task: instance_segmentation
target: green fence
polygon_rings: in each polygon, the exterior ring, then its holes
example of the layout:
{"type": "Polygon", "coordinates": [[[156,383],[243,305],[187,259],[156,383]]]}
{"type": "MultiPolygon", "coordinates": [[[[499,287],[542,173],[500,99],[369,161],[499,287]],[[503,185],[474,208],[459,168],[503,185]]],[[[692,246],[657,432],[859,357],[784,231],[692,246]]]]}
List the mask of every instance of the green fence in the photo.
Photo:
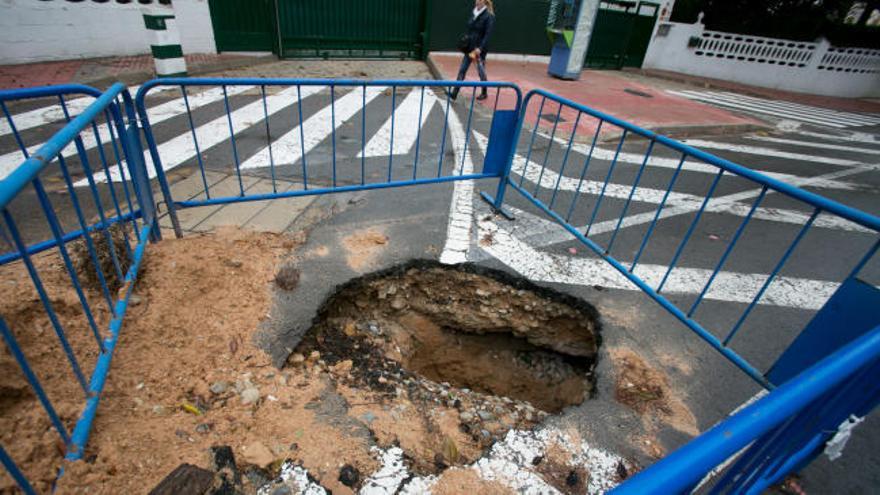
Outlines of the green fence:
{"type": "Polygon", "coordinates": [[[209,4],[214,34],[218,51],[268,51],[277,52],[276,46],[277,36],[275,28],[275,9],[274,0],[209,0],[209,4]]]}
{"type": "Polygon", "coordinates": [[[428,0],[279,0],[279,19],[282,57],[366,57],[424,58],[425,54],[428,0]]]}
{"type": "MultiPolygon", "coordinates": [[[[495,0],[496,22],[490,41],[490,52],[549,55],[551,46],[546,31],[546,21],[549,10],[550,0],[495,0]]],[[[474,4],[473,0],[434,0],[432,4],[430,30],[430,50],[435,51],[455,51],[458,38],[466,29],[474,4]]]]}
{"type": "Polygon", "coordinates": [[[658,5],[652,2],[607,1],[602,3],[597,15],[585,61],[585,67],[604,69],[620,69],[624,67],[641,67],[650,39],[657,16],[658,5]]]}

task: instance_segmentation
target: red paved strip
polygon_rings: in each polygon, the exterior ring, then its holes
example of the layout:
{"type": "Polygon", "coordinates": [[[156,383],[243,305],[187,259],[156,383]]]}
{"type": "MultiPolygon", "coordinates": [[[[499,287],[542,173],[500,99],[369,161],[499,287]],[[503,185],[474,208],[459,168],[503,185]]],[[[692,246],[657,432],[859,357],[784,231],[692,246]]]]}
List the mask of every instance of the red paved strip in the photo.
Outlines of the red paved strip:
{"type": "MultiPolygon", "coordinates": [[[[550,77],[547,73],[547,64],[535,62],[518,62],[493,60],[490,53],[487,63],[487,72],[491,80],[512,82],[520,87],[524,93],[539,88],[643,127],[656,128],[760,124],[759,121],[739,116],[725,110],[669,94],[646,85],[637,83],[616,75],[611,71],[585,71],[579,81],[566,81],[550,77]]],[[[455,79],[461,57],[432,54],[431,59],[445,79],[455,79]]],[[[557,134],[564,137],[570,134],[577,115],[576,111],[566,108],[561,113],[562,121],[558,124],[557,134]]],[[[540,113],[546,117],[541,120],[541,127],[551,127],[558,108],[556,102],[548,101],[540,113]]],[[[598,120],[588,116],[581,116],[578,135],[595,133],[598,120]]],[[[529,106],[526,118],[529,128],[534,125],[540,105],[539,99],[529,106]]],[[[509,107],[513,105],[513,96],[502,94],[500,105],[509,107]]],[[[606,124],[603,128],[603,135],[620,133],[620,129],[606,124]]],[[[479,80],[473,68],[468,75],[467,80],[479,80]]],[[[494,106],[494,96],[482,102],[489,107],[494,106]]],[[[464,91],[459,98],[471,97],[468,91],[464,91]]]]}

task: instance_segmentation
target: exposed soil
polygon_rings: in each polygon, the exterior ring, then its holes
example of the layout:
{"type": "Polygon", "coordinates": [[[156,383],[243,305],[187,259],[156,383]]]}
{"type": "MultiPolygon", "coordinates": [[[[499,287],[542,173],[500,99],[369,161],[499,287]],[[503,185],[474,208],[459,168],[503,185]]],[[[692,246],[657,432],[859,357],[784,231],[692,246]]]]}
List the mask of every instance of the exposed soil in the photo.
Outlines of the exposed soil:
{"type": "Polygon", "coordinates": [[[697,436],[700,432],[694,415],[670,385],[668,377],[661,371],[649,365],[641,355],[627,348],[608,349],[616,369],[615,394],[616,400],[633,410],[641,416],[645,431],[642,437],[631,439],[648,455],[655,458],[660,458],[666,453],[654,435],[662,426],[669,426],[691,436],[697,436]]]}
{"type": "Polygon", "coordinates": [[[389,240],[386,235],[373,229],[354,232],[342,239],[342,243],[346,250],[346,259],[347,263],[351,269],[357,272],[362,272],[373,264],[376,257],[386,245],[389,240]]]}
{"type": "MultiPolygon", "coordinates": [[[[530,430],[552,411],[589,396],[598,341],[596,312],[584,303],[493,272],[467,266],[451,270],[422,262],[363,277],[341,287],[322,308],[319,319],[282,371],[271,366],[268,357],[252,345],[250,338],[271,307],[271,290],[295,288],[292,275],[275,273],[282,257],[300,243],[301,238],[225,230],[149,246],[86,452],[85,461],[67,464],[56,493],[146,493],[184,462],[211,470],[213,447],[229,445],[242,472],[240,490],[249,493],[278,475],[285,460],[307,469],[314,482],[339,494],[354,493],[379,466],[376,448],[402,447],[410,473],[443,475],[433,489],[438,493],[506,493],[504,486],[446,468],[473,463],[511,429],[530,430]],[[552,392],[537,393],[536,388],[571,387],[568,399],[552,392]],[[503,372],[515,386],[495,377],[503,372]]],[[[0,310],[12,328],[69,430],[85,402],[21,263],[0,269],[0,310]]],[[[0,410],[0,441],[41,492],[50,491],[64,449],[7,351],[0,355],[0,410]]],[[[34,260],[84,371],[92,369],[98,349],[57,255],[45,254],[34,260]]],[[[101,330],[107,328],[108,314],[100,290],[86,289],[101,330]]],[[[571,481],[565,462],[541,475],[554,485],[571,481]]],[[[5,473],[0,480],[0,494],[11,490],[12,482],[5,473]]]]}

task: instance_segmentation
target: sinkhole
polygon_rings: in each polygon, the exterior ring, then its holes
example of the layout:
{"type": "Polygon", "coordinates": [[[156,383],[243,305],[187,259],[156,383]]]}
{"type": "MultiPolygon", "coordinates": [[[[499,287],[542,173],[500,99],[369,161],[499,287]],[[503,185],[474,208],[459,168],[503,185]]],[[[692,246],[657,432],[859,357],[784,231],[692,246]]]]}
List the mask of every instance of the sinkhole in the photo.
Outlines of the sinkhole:
{"type": "Polygon", "coordinates": [[[393,380],[411,374],[456,387],[526,402],[543,411],[555,413],[568,406],[579,404],[589,397],[594,383],[593,373],[600,343],[600,324],[596,308],[581,300],[534,284],[523,278],[500,271],[469,264],[450,266],[431,261],[418,260],[354,279],[338,287],[322,306],[313,325],[297,349],[302,354],[317,351],[330,366],[345,360],[353,361],[352,371],[374,389],[394,389],[393,380]]]}

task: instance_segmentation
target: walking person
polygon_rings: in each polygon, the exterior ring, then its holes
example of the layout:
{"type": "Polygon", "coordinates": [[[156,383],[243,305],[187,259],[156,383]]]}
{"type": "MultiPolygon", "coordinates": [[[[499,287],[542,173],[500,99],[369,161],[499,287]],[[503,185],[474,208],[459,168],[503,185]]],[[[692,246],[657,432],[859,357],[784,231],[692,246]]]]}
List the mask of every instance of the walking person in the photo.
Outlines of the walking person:
{"type": "MultiPolygon", "coordinates": [[[[487,81],[485,63],[488,50],[488,44],[495,20],[494,8],[491,0],[475,0],[474,8],[467,27],[467,31],[460,42],[460,48],[464,54],[456,80],[463,81],[472,62],[476,64],[478,73],[481,81],[487,81]]],[[[487,87],[482,87],[481,92],[477,99],[482,100],[487,98],[487,87]]],[[[460,88],[456,87],[452,90],[451,99],[456,99],[460,88]]]]}

